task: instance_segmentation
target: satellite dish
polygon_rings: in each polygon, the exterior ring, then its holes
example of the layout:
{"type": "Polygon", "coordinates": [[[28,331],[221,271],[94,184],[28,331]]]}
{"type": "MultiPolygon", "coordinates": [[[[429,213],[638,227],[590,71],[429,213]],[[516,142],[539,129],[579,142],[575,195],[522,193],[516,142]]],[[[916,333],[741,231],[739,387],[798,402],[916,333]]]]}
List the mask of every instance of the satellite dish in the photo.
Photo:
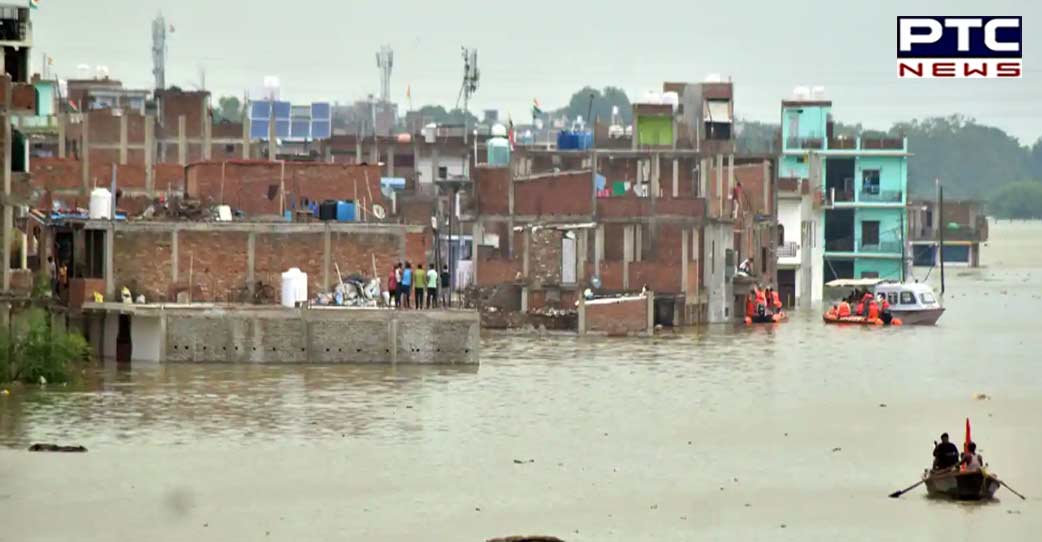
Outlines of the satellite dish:
{"type": "Polygon", "coordinates": [[[383,220],[386,216],[386,212],[384,208],[379,204],[373,204],[372,208],[372,212],[374,216],[378,219],[383,220]]]}

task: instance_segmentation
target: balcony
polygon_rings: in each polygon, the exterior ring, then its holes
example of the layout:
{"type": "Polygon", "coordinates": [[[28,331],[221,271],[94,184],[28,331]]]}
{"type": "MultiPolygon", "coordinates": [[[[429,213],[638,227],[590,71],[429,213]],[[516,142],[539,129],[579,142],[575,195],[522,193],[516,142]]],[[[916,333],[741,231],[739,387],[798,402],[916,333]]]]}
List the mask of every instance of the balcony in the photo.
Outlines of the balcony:
{"type": "MultiPolygon", "coordinates": [[[[950,226],[944,229],[944,236],[946,241],[963,241],[982,242],[987,240],[987,231],[984,229],[979,229],[972,226],[961,224],[954,228],[950,226]]],[[[924,227],[914,230],[911,234],[914,241],[935,241],[939,238],[937,229],[930,227],[924,227]]]]}
{"type": "Polygon", "coordinates": [[[776,251],[779,258],[796,258],[799,254],[799,244],[795,242],[789,242],[778,246],[776,251]]]}
{"type": "Polygon", "coordinates": [[[827,150],[836,151],[905,151],[907,148],[906,139],[902,137],[856,137],[852,138],[840,137],[827,138],[827,150]]]}
{"type": "Polygon", "coordinates": [[[897,254],[901,253],[902,245],[900,240],[889,240],[873,243],[861,243],[859,252],[873,254],[897,254]]]}
{"type": "Polygon", "coordinates": [[[858,196],[858,201],[866,203],[895,203],[900,204],[903,200],[903,191],[897,190],[882,190],[868,191],[862,190],[858,196]]]}

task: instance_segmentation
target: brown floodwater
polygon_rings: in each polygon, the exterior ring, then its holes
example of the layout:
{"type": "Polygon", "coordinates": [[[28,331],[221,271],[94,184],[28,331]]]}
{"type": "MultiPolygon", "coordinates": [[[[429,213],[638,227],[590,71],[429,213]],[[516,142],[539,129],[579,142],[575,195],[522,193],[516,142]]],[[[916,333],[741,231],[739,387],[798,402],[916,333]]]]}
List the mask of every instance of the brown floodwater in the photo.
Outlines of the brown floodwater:
{"type": "Polygon", "coordinates": [[[1042,529],[1042,429],[1042,348],[1037,317],[1042,307],[1042,223],[995,223],[979,269],[947,268],[946,313],[937,327],[865,328],[824,326],[817,310],[802,312],[777,328],[722,325],[645,339],[489,335],[483,339],[481,368],[360,366],[156,365],[90,370],[76,386],[16,387],[0,400],[0,540],[358,540],[478,540],[510,534],[545,533],[571,540],[1038,540],[1042,529]],[[974,438],[993,470],[1030,499],[1022,502],[1003,488],[997,501],[979,506],[928,500],[920,488],[897,500],[886,495],[914,483],[931,459],[932,442],[945,430],[960,442],[965,416],[973,421],[974,438]],[[29,453],[24,449],[33,441],[86,445],[87,454],[29,453]]]}

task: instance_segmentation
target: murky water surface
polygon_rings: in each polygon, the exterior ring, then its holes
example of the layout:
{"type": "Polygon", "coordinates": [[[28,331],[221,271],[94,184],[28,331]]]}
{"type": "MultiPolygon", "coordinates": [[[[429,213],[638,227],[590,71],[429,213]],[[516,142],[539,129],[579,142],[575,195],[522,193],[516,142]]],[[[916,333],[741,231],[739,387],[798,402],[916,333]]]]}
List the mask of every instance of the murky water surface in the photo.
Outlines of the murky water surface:
{"type": "Polygon", "coordinates": [[[76,387],[18,388],[0,399],[0,540],[351,540],[479,540],[505,534],[547,533],[569,540],[1038,540],[1042,531],[1042,337],[1042,224],[994,224],[981,269],[947,269],[947,312],[937,327],[869,328],[825,327],[817,311],[799,313],[779,328],[720,326],[652,339],[486,336],[480,368],[332,366],[164,365],[91,371],[76,387]],[[885,496],[916,481],[940,432],[949,431],[961,441],[964,416],[974,421],[974,437],[994,471],[1030,498],[1025,503],[1001,489],[999,503],[964,505],[933,501],[916,491],[896,501],[885,496]],[[87,454],[32,454],[23,450],[32,442],[79,443],[91,449],[87,454]]]}

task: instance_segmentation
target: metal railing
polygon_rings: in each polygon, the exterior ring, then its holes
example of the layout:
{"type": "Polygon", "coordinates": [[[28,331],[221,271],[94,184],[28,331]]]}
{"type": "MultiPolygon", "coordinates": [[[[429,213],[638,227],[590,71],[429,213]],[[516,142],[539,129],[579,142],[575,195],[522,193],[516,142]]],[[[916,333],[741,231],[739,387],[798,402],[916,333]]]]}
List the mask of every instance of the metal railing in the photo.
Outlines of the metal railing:
{"type": "Polygon", "coordinates": [[[902,248],[900,240],[882,240],[875,243],[868,243],[862,242],[860,247],[859,252],[878,254],[899,254],[902,248]]]}
{"type": "Polygon", "coordinates": [[[828,252],[854,252],[854,243],[853,238],[848,238],[832,240],[826,240],[825,249],[828,252]]]}
{"type": "Polygon", "coordinates": [[[901,203],[903,198],[903,191],[896,190],[867,191],[863,190],[859,194],[858,201],[863,202],[886,203],[901,203]]]}
{"type": "Polygon", "coordinates": [[[777,256],[784,258],[790,258],[797,257],[799,252],[799,244],[795,242],[789,242],[781,245],[777,247],[777,256]]]}
{"type": "Polygon", "coordinates": [[[820,137],[790,137],[786,139],[786,149],[824,149],[824,139],[820,137]]]}

